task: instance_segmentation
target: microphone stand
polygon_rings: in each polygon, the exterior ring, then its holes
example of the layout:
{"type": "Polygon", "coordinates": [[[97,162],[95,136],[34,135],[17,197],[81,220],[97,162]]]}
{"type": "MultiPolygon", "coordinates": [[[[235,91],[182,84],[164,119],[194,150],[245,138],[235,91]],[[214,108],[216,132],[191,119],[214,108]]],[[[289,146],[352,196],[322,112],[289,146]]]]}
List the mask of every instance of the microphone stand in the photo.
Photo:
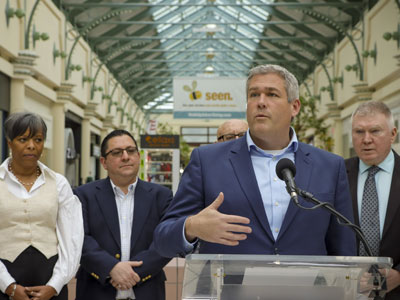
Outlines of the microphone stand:
{"type": "MultiPolygon", "coordinates": [[[[370,248],[360,227],[356,225],[349,220],[335,209],[329,202],[323,202],[314,197],[314,195],[298,188],[295,188],[295,192],[299,195],[303,197],[305,200],[316,204],[314,207],[310,208],[302,206],[297,199],[297,195],[288,189],[288,191],[291,196],[291,200],[300,208],[308,210],[316,209],[322,207],[326,209],[337,218],[340,225],[349,226],[355,233],[357,237],[363,244],[368,255],[372,257],[372,252],[370,248]]],[[[374,277],[373,286],[374,284],[374,289],[372,289],[370,296],[374,296],[373,300],[383,300],[384,298],[380,294],[380,290],[386,290],[386,278],[380,273],[377,265],[372,265],[369,271],[374,277]],[[382,282],[382,289],[380,286],[380,282],[382,282]]]]}

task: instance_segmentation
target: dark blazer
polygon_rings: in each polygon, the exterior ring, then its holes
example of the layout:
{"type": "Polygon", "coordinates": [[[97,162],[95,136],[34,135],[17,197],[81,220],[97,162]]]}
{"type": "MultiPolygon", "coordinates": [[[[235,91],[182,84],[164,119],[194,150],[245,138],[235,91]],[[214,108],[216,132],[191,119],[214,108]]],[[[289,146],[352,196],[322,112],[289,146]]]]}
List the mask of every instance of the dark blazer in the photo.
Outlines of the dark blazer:
{"type": "MultiPolygon", "coordinates": [[[[73,191],[82,202],[85,235],[82,253],[81,266],[77,274],[77,300],[86,300],[90,299],[103,300],[116,300],[116,290],[109,282],[109,272],[120,260],[121,253],[119,221],[115,198],[109,178],[81,185],[73,191]]],[[[146,300],[150,299],[165,300],[165,275],[162,269],[171,259],[161,257],[153,248],[153,233],[155,228],[164,214],[172,198],[172,193],[168,188],[155,184],[138,180],[134,197],[134,212],[131,239],[131,248],[130,261],[143,261],[143,265],[135,268],[141,279],[140,283],[133,288],[137,300],[146,300]]]]}
{"type": "MultiPolygon", "coordinates": [[[[400,249],[399,245],[400,237],[400,163],[400,157],[397,153],[393,151],[395,159],[395,161],[387,209],[382,236],[380,244],[379,256],[386,257],[391,257],[393,260],[393,268],[400,271],[400,249]]],[[[355,223],[359,226],[359,215],[357,201],[357,189],[359,166],[359,157],[355,157],[345,160],[352,199],[355,223]]],[[[400,299],[400,287],[398,287],[386,295],[386,300],[396,300],[400,299]]]]}
{"type": "MultiPolygon", "coordinates": [[[[222,213],[239,215],[249,218],[251,222],[252,233],[235,247],[201,241],[199,253],[226,254],[271,254],[294,255],[356,255],[356,249],[355,236],[351,229],[338,224],[336,218],[324,209],[308,210],[300,209],[291,202],[288,207],[279,235],[275,241],[270,228],[258,186],[247,144],[245,137],[233,141],[198,147],[192,153],[191,159],[183,175],[177,192],[162,222],[156,229],[154,240],[158,252],[163,256],[172,257],[178,254],[183,256],[187,254],[184,246],[183,228],[186,217],[197,213],[212,203],[220,192],[224,192],[224,201],[218,210],[222,213]]],[[[295,155],[295,163],[297,170],[295,178],[298,187],[314,194],[319,200],[329,202],[340,212],[351,220],[353,220],[350,196],[344,162],[341,157],[303,143],[299,143],[299,148],[295,155]]],[[[313,206],[300,197],[299,201],[303,206],[313,206]]]]}

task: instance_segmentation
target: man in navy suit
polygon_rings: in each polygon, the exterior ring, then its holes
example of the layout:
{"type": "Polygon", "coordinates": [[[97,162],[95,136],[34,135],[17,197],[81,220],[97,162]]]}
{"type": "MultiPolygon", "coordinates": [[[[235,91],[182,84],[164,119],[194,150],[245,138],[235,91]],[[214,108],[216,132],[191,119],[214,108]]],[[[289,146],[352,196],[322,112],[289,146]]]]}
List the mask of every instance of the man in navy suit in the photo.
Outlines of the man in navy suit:
{"type": "Polygon", "coordinates": [[[86,300],[90,299],[103,300],[128,299],[145,300],[151,299],[158,300],[165,300],[165,275],[162,268],[171,260],[161,257],[155,250],[153,244],[153,231],[163,216],[172,198],[172,192],[168,188],[152,183],[144,182],[137,178],[140,161],[140,157],[136,141],[130,133],[124,130],[115,130],[106,136],[101,145],[101,163],[108,173],[108,178],[86,184],[77,188],[74,192],[82,202],[85,235],[80,268],[77,274],[77,300],[86,300]]]}
{"type": "MultiPolygon", "coordinates": [[[[285,183],[277,178],[275,171],[277,162],[282,158],[288,158],[295,162],[297,172],[295,179],[298,187],[312,193],[321,201],[329,202],[342,214],[349,219],[353,220],[351,201],[343,158],[298,141],[294,130],[290,125],[293,118],[299,113],[300,105],[297,79],[284,68],[274,65],[264,65],[251,69],[247,82],[247,118],[249,129],[244,137],[232,141],[199,147],[193,151],[190,162],[183,175],[177,192],[161,224],[156,227],[154,240],[157,251],[163,256],[170,257],[191,253],[197,241],[202,239],[198,253],[250,254],[315,255],[356,255],[356,244],[354,234],[350,228],[338,224],[337,219],[324,209],[304,210],[294,205],[285,189],[285,183]]],[[[300,197],[300,204],[309,207],[313,206],[300,197]]]]}

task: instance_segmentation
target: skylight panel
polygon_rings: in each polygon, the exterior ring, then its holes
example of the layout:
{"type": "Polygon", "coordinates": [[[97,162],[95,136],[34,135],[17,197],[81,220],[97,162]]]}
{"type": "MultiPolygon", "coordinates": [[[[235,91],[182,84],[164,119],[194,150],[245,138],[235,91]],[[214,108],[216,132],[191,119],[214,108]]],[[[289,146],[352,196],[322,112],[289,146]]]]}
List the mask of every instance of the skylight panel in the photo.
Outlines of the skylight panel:
{"type": "Polygon", "coordinates": [[[155,20],[156,21],[165,16],[168,14],[172,13],[175,9],[176,11],[178,7],[176,6],[163,6],[153,13],[153,16],[155,20]]]}
{"type": "Polygon", "coordinates": [[[249,16],[242,13],[239,16],[239,21],[246,23],[250,22],[254,22],[257,20],[253,20],[255,19],[249,17],[249,16]]]}
{"type": "Polygon", "coordinates": [[[155,28],[157,28],[157,32],[160,33],[161,33],[165,30],[171,27],[173,25],[169,24],[160,24],[155,28]]]}
{"type": "Polygon", "coordinates": [[[256,36],[250,31],[243,26],[238,26],[238,28],[236,28],[236,31],[242,34],[243,36],[252,38],[256,38],[258,36],[256,36]]]}
{"type": "Polygon", "coordinates": [[[194,7],[189,7],[184,11],[182,15],[183,15],[183,19],[185,19],[189,16],[196,12],[197,11],[198,11],[202,8],[200,7],[196,7],[192,6],[194,7]]]}
{"type": "Polygon", "coordinates": [[[238,16],[238,11],[233,8],[230,6],[225,6],[223,9],[224,12],[227,13],[236,19],[238,16]]]}
{"type": "Polygon", "coordinates": [[[256,6],[243,6],[243,10],[244,9],[262,20],[267,20],[269,13],[261,8],[262,7],[256,6]]]}
{"type": "Polygon", "coordinates": [[[253,29],[261,33],[263,32],[264,28],[265,27],[261,24],[250,24],[249,26],[253,29]]]}
{"type": "Polygon", "coordinates": [[[157,109],[164,110],[172,110],[173,108],[173,102],[168,102],[157,106],[157,109]]]}

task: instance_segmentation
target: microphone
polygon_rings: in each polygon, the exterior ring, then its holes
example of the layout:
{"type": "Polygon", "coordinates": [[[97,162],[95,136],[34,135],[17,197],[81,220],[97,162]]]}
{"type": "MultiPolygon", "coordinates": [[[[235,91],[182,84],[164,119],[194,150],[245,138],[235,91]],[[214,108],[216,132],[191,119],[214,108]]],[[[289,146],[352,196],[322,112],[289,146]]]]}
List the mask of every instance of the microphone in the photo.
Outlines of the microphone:
{"type": "Polygon", "coordinates": [[[286,189],[287,191],[297,204],[298,200],[297,199],[296,185],[294,179],[294,177],[296,173],[296,168],[294,164],[291,160],[287,158],[284,158],[278,161],[276,168],[276,173],[277,175],[280,179],[285,181],[286,185],[286,189]]]}

